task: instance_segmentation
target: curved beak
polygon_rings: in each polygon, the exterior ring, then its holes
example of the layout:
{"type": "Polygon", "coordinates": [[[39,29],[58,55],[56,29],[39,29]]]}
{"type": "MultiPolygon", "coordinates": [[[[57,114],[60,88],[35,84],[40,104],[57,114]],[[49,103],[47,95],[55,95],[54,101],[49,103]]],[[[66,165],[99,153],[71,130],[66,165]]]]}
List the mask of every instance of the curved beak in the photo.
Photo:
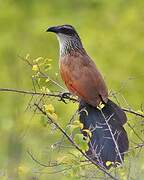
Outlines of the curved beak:
{"type": "Polygon", "coordinates": [[[47,32],[51,32],[58,33],[59,27],[55,26],[51,27],[50,27],[45,31],[47,32]]]}

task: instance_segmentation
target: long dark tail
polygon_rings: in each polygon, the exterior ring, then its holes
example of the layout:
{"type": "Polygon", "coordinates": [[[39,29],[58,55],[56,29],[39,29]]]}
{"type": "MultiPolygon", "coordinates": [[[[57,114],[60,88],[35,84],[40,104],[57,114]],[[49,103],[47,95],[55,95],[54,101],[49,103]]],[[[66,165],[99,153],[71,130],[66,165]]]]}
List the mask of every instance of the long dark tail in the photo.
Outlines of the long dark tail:
{"type": "MultiPolygon", "coordinates": [[[[125,153],[128,149],[129,145],[127,134],[123,126],[126,122],[127,118],[123,110],[113,102],[109,99],[108,102],[101,110],[97,108],[93,107],[86,103],[82,101],[81,101],[79,106],[80,114],[80,121],[83,123],[84,127],[83,129],[89,129],[92,133],[89,144],[89,150],[85,153],[89,156],[94,160],[100,165],[108,169],[110,168],[112,164],[115,165],[123,162],[124,158],[124,151],[125,153]]],[[[82,131],[86,137],[85,131],[82,131]]]]}

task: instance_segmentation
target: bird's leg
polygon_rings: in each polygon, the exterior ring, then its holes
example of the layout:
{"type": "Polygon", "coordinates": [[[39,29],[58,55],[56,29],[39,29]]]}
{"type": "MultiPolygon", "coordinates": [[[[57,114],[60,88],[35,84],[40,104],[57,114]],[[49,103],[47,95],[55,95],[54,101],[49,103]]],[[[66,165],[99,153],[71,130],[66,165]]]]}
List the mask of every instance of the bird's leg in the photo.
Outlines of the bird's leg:
{"type": "Polygon", "coordinates": [[[62,92],[61,94],[60,92],[60,97],[59,101],[63,101],[66,105],[66,103],[65,99],[69,99],[71,95],[71,93],[69,92],[62,92]]]}

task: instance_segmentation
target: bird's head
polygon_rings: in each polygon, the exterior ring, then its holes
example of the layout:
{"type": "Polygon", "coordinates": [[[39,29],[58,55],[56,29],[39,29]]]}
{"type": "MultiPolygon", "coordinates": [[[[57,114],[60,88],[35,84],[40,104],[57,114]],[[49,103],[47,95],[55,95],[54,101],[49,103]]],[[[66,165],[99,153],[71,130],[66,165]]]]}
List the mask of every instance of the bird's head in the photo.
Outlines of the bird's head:
{"type": "Polygon", "coordinates": [[[82,44],[79,36],[74,27],[70,25],[61,25],[57,26],[53,26],[48,28],[47,31],[48,32],[54,32],[57,36],[60,46],[60,55],[64,55],[68,53],[70,51],[75,49],[82,48],[82,44]]]}
{"type": "Polygon", "coordinates": [[[57,26],[49,27],[47,30],[47,32],[53,32],[57,34],[57,35],[61,35],[62,34],[68,36],[73,36],[78,35],[74,27],[70,25],[61,25],[57,26]]]}

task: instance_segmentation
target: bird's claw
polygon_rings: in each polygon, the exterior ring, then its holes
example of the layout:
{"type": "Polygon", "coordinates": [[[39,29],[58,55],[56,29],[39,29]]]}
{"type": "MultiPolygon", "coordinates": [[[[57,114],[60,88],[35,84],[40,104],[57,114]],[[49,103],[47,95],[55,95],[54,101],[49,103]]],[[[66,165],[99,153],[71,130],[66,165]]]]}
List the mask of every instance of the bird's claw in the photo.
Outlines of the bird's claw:
{"type": "Polygon", "coordinates": [[[65,99],[69,99],[71,94],[72,93],[66,92],[62,92],[61,94],[60,92],[60,97],[59,101],[61,101],[65,103],[66,105],[67,103],[65,99]]]}
{"type": "Polygon", "coordinates": [[[64,98],[70,98],[71,94],[72,93],[67,92],[63,92],[62,94],[61,92],[61,96],[64,98]]]}

